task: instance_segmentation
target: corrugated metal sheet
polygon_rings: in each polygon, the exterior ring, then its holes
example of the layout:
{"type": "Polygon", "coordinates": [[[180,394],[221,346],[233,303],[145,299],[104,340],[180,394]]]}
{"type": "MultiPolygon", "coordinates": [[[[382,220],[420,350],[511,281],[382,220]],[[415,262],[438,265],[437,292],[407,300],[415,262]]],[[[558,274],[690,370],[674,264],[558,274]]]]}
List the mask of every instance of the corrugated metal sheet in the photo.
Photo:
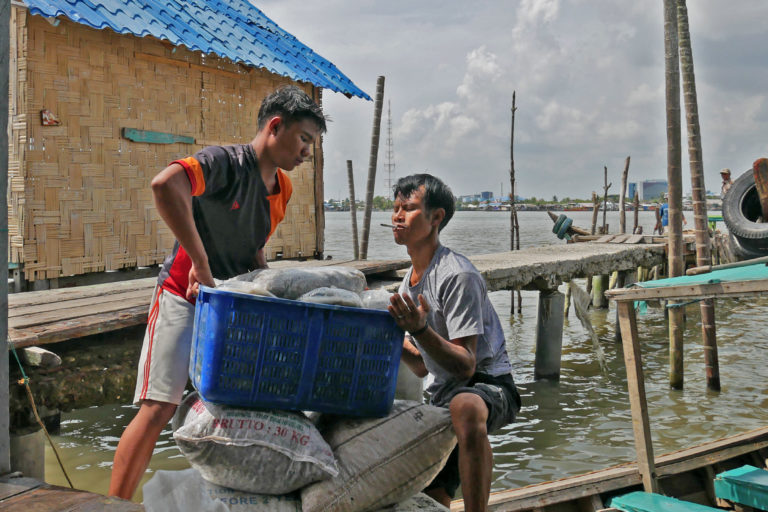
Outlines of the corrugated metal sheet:
{"type": "Polygon", "coordinates": [[[252,66],[264,68],[274,73],[348,95],[358,96],[368,100],[372,99],[332,64],[276,24],[257,8],[245,0],[23,0],[29,8],[30,13],[47,17],[63,16],[73,21],[98,29],[109,28],[117,33],[132,34],[141,37],[149,35],[208,54],[213,54],[252,66]]]}

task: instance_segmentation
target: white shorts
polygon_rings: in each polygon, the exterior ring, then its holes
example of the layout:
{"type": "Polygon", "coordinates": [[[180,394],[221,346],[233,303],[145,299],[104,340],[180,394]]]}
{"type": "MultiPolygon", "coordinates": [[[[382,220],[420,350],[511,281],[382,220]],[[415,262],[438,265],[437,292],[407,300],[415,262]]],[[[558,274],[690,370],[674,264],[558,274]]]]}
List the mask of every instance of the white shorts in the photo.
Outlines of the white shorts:
{"type": "Polygon", "coordinates": [[[150,309],[139,365],[134,400],[135,405],[146,399],[176,404],[180,404],[187,383],[195,307],[182,297],[156,287],[150,309]]]}

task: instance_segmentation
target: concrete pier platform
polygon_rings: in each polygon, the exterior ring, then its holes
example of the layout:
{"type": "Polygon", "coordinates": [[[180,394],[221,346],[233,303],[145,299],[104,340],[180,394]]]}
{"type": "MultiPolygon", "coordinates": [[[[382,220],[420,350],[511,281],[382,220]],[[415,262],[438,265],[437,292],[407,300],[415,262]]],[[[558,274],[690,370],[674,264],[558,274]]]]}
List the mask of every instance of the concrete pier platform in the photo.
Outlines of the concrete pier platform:
{"type": "MultiPolygon", "coordinates": [[[[9,338],[15,347],[50,344],[145,323],[156,278],[145,278],[130,281],[14,294],[9,295],[9,338]]],[[[486,279],[489,291],[508,289],[551,290],[570,279],[634,269],[640,266],[649,267],[664,262],[664,244],[621,244],[584,242],[527,248],[517,251],[476,255],[469,257],[486,279]]],[[[272,268],[338,265],[352,266],[361,270],[373,285],[395,290],[399,282],[399,277],[410,264],[408,260],[367,261],[309,260],[304,262],[292,261],[269,262],[272,268]]]]}
{"type": "Polygon", "coordinates": [[[470,259],[486,279],[489,291],[508,289],[550,290],[571,279],[595,275],[610,274],[615,271],[633,270],[640,266],[649,267],[662,263],[665,259],[665,246],[661,244],[640,244],[634,245],[586,242],[578,243],[527,248],[516,251],[472,256],[470,259]]]}

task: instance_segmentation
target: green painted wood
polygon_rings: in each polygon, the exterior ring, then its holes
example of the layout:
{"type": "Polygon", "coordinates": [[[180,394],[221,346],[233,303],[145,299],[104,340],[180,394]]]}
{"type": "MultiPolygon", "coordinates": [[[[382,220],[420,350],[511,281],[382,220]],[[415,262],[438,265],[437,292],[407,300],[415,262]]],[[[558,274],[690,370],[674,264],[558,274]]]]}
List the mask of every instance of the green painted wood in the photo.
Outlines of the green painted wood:
{"type": "Polygon", "coordinates": [[[717,512],[719,509],[684,501],[669,497],[657,494],[638,491],[613,498],[610,502],[609,506],[613,507],[626,512],[717,512]]]}
{"type": "Polygon", "coordinates": [[[122,130],[122,135],[123,137],[135,142],[141,142],[157,144],[168,144],[177,143],[194,144],[196,140],[192,137],[161,132],[147,131],[124,127],[122,130]]]}
{"type": "Polygon", "coordinates": [[[726,499],[730,501],[762,510],[768,509],[768,471],[750,465],[747,465],[727,471],[717,475],[714,482],[715,493],[718,498],[726,499]]]}

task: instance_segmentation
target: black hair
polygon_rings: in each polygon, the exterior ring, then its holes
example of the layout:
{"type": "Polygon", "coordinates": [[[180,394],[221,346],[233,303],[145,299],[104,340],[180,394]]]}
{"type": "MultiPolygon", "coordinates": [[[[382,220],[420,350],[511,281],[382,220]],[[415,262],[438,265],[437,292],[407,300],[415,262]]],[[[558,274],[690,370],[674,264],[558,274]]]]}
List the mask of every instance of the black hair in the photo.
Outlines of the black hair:
{"type": "Polygon", "coordinates": [[[293,122],[308,119],[314,121],[320,129],[321,133],[326,132],[326,117],[323,113],[321,107],[310,98],[305,92],[295,85],[290,85],[279,88],[265,97],[261,104],[258,115],[258,130],[263,129],[268,120],[277,115],[282,117],[288,126],[293,122]]]}
{"type": "Polygon", "coordinates": [[[393,188],[393,198],[400,196],[404,198],[409,198],[420,186],[424,186],[423,202],[426,208],[430,212],[438,208],[443,208],[446,213],[438,229],[440,231],[445,227],[454,214],[455,208],[455,199],[449,187],[439,179],[429,174],[413,174],[399,179],[393,188]]]}

